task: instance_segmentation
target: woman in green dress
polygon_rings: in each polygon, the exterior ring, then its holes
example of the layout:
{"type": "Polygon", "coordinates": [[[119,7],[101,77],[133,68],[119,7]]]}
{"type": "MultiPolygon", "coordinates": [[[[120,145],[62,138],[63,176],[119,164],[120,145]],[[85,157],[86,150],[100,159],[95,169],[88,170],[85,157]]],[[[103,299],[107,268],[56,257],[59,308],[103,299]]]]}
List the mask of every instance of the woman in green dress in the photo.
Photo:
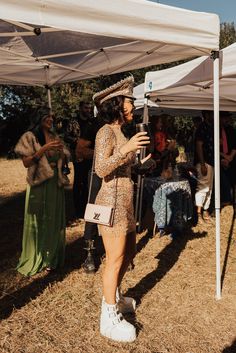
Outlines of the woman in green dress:
{"type": "Polygon", "coordinates": [[[64,262],[65,242],[65,210],[64,185],[68,184],[68,178],[62,172],[63,160],[69,153],[65,148],[61,140],[52,132],[53,118],[48,108],[41,108],[38,118],[32,128],[21,137],[15,148],[15,152],[21,156],[24,165],[27,169],[27,185],[25,205],[24,226],[23,232],[22,251],[17,268],[20,273],[26,276],[31,276],[45,269],[49,270],[62,266],[64,262]]]}

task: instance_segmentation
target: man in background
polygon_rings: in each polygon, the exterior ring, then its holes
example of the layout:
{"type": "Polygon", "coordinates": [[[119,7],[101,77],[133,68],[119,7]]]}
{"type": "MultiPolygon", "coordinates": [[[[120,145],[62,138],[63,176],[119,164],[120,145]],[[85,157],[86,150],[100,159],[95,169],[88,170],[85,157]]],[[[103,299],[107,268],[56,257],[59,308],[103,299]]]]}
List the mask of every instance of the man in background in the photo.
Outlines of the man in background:
{"type": "MultiPolygon", "coordinates": [[[[92,167],[95,140],[96,134],[100,126],[97,119],[93,117],[92,110],[92,104],[88,101],[82,100],[79,105],[79,111],[78,115],[75,119],[71,119],[67,125],[65,131],[64,139],[70,147],[71,151],[74,169],[73,197],[76,219],[84,218],[84,213],[88,199],[89,183],[89,178],[92,167]]],[[[94,252],[95,248],[94,243],[97,233],[97,225],[95,224],[86,222],[85,225],[84,237],[85,243],[85,249],[87,252],[87,256],[83,266],[85,273],[91,273],[95,271],[94,252]]],[[[90,202],[94,202],[97,194],[100,188],[101,181],[96,174],[93,174],[93,182],[91,186],[91,193],[90,202]]]]}
{"type": "Polygon", "coordinates": [[[197,209],[198,219],[198,223],[202,223],[211,222],[211,218],[209,214],[209,209],[211,198],[213,185],[214,165],[214,126],[213,111],[203,111],[202,113],[204,121],[199,125],[196,131],[195,137],[196,145],[196,167],[198,174],[198,179],[197,188],[195,196],[195,200],[197,209]]]}
{"type": "MultiPolygon", "coordinates": [[[[83,218],[88,198],[90,177],[92,180],[90,198],[89,202],[94,203],[101,184],[101,180],[92,169],[93,162],[94,149],[96,134],[100,127],[99,121],[93,117],[91,104],[87,102],[83,101],[80,105],[79,115],[77,120],[80,126],[81,132],[75,148],[76,164],[76,179],[74,189],[74,197],[78,218],[83,218]]],[[[96,268],[94,260],[94,252],[95,248],[94,243],[96,237],[98,233],[97,224],[86,222],[85,225],[84,237],[85,243],[85,249],[87,252],[87,256],[83,266],[85,273],[93,273],[96,268]]]]}

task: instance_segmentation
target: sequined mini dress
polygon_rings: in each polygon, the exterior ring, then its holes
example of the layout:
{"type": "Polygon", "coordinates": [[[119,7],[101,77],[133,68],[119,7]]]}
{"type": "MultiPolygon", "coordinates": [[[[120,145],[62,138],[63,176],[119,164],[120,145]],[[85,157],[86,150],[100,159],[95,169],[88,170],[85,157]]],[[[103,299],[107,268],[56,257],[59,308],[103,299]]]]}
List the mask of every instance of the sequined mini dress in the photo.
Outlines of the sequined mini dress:
{"type": "Polygon", "coordinates": [[[116,207],[115,208],[114,221],[113,227],[99,225],[99,233],[103,236],[114,236],[127,235],[128,233],[135,232],[136,224],[135,224],[133,204],[133,182],[131,179],[131,168],[135,161],[135,153],[131,152],[124,157],[120,152],[120,148],[128,141],[121,131],[120,125],[111,124],[111,125],[106,124],[97,132],[95,147],[95,172],[102,180],[102,185],[96,199],[96,204],[116,207]]]}

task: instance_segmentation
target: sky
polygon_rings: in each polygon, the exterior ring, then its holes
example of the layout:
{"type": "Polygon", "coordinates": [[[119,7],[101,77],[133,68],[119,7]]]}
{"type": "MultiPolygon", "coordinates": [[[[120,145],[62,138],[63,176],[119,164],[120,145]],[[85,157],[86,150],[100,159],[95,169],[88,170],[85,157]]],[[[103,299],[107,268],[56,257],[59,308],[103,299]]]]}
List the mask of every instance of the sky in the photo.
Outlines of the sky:
{"type": "Polygon", "coordinates": [[[236,0],[158,0],[150,0],[152,1],[163,4],[171,6],[180,7],[191,10],[205,12],[210,12],[218,14],[220,18],[220,22],[235,22],[236,25],[236,0]]]}

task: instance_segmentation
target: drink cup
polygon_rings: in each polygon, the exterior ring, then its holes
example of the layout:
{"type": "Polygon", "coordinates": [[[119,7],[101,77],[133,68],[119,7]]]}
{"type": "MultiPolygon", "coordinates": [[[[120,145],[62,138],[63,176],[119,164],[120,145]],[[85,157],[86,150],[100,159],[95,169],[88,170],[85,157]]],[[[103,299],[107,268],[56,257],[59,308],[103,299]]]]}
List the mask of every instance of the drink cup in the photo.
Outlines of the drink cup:
{"type": "MultiPolygon", "coordinates": [[[[137,124],[136,125],[136,133],[143,132],[147,132],[146,136],[149,137],[149,138],[151,142],[152,137],[151,135],[151,131],[149,125],[150,127],[150,123],[139,123],[137,124]]],[[[146,146],[142,148],[148,147],[146,146]]]]}
{"type": "MultiPolygon", "coordinates": [[[[139,123],[137,124],[136,125],[136,133],[143,132],[147,132],[147,134],[145,136],[149,137],[151,141],[151,135],[150,126],[149,128],[150,123],[139,123]]],[[[146,148],[149,145],[144,146],[136,152],[138,156],[138,159],[141,159],[145,157],[146,151],[145,153],[146,149],[146,148]]]]}
{"type": "Polygon", "coordinates": [[[140,123],[136,124],[136,133],[141,132],[147,132],[147,136],[150,138],[151,138],[151,134],[149,125],[151,124],[149,123],[140,123]]]}

